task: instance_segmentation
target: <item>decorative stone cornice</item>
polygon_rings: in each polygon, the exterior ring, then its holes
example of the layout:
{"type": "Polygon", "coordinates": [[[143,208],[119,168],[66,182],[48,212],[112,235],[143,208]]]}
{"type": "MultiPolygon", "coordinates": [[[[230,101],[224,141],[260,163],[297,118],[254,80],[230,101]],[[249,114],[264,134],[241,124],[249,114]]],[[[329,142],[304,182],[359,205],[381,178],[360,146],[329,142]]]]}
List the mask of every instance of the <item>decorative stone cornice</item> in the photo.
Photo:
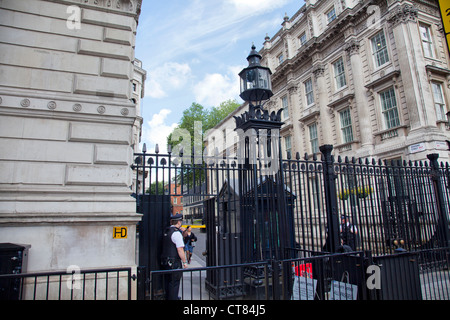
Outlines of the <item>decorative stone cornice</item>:
{"type": "Polygon", "coordinates": [[[387,18],[388,21],[391,25],[391,27],[395,27],[397,25],[401,23],[406,23],[410,21],[415,22],[417,18],[418,13],[418,9],[410,5],[402,5],[404,6],[399,6],[393,9],[389,15],[388,20],[387,18]]]}
{"type": "Polygon", "coordinates": [[[136,21],[141,13],[142,0],[44,0],[46,1],[57,2],[77,5],[81,7],[94,7],[98,8],[102,10],[109,10],[122,12],[133,15],[136,15],[136,21]]]}

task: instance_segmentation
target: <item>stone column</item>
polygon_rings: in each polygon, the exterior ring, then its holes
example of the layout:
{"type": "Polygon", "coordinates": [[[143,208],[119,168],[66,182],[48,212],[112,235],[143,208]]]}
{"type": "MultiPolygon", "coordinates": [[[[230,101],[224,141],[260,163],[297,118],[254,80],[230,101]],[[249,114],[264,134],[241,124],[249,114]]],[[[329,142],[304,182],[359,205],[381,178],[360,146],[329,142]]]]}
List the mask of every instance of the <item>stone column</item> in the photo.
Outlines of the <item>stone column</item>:
{"type": "Polygon", "coordinates": [[[345,48],[350,58],[352,73],[355,98],[354,98],[357,110],[360,135],[361,148],[364,150],[372,150],[374,142],[370,123],[369,110],[366,94],[366,89],[364,86],[363,71],[363,67],[359,50],[359,42],[355,40],[351,40],[346,44],[345,48]]]}
{"type": "Polygon", "coordinates": [[[402,56],[399,60],[399,64],[403,86],[405,90],[405,98],[408,109],[411,131],[425,127],[436,127],[436,116],[434,111],[428,113],[425,101],[433,101],[431,91],[426,89],[429,85],[425,67],[426,64],[423,57],[421,40],[418,32],[416,19],[417,17],[417,9],[409,5],[403,5],[392,9],[388,19],[394,36],[396,49],[402,56]]]}
{"type": "Polygon", "coordinates": [[[313,72],[316,82],[316,87],[318,100],[316,103],[320,112],[321,128],[322,140],[320,141],[320,145],[327,144],[333,144],[332,132],[331,131],[326,124],[330,124],[332,120],[327,106],[328,103],[326,86],[326,80],[324,74],[325,68],[320,64],[313,67],[313,72]]]}

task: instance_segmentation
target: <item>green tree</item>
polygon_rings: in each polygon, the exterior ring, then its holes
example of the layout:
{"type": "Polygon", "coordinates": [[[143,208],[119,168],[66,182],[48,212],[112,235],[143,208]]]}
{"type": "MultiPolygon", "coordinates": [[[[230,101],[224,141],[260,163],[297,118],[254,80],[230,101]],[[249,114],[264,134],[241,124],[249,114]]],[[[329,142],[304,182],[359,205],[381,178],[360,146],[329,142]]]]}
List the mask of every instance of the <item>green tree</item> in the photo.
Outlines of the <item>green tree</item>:
{"type": "MultiPolygon", "coordinates": [[[[183,115],[174,131],[178,129],[184,129],[188,131],[191,139],[190,147],[194,146],[194,138],[196,135],[201,137],[202,143],[203,141],[204,135],[208,130],[213,128],[237,108],[241,105],[235,100],[230,99],[221,103],[218,107],[212,107],[210,110],[206,109],[201,105],[195,102],[187,109],[183,111],[183,115]],[[195,122],[201,122],[201,128],[195,126],[195,122]]],[[[172,132],[167,138],[167,142],[172,148],[183,140],[181,138],[177,141],[173,141],[172,137],[174,132],[172,132]]],[[[202,144],[201,148],[203,149],[203,142],[202,144]]]]}
{"type": "MultiPolygon", "coordinates": [[[[183,115],[178,125],[171,134],[167,137],[167,144],[171,146],[174,151],[174,157],[178,156],[175,146],[181,143],[186,139],[190,138],[189,142],[182,145],[189,146],[192,150],[184,150],[184,156],[194,154],[193,149],[194,146],[196,155],[202,154],[204,149],[204,135],[208,130],[213,128],[237,108],[241,105],[235,100],[228,100],[223,102],[217,107],[213,107],[209,110],[197,103],[193,103],[188,109],[184,110],[183,115]],[[180,131],[176,132],[177,129],[182,129],[185,135],[179,133],[180,131]],[[196,125],[196,122],[201,124],[201,126],[196,125]],[[199,138],[196,141],[195,137],[199,138]],[[172,138],[180,137],[176,139],[172,138]]],[[[184,168],[183,172],[176,179],[178,183],[182,183],[187,185],[188,189],[201,184],[204,179],[204,172],[201,168],[203,162],[197,158],[192,162],[193,166],[184,168]]]]}
{"type": "Polygon", "coordinates": [[[156,191],[158,190],[158,194],[161,195],[165,194],[164,193],[164,186],[165,182],[164,181],[160,181],[158,182],[152,182],[150,186],[146,191],[146,193],[153,194],[151,195],[156,195],[156,191]]]}
{"type": "Polygon", "coordinates": [[[224,119],[231,113],[235,110],[240,106],[236,101],[237,100],[231,100],[231,99],[221,103],[218,107],[212,107],[212,108],[208,114],[207,117],[206,123],[206,127],[205,131],[211,129],[221,122],[224,119]]]}

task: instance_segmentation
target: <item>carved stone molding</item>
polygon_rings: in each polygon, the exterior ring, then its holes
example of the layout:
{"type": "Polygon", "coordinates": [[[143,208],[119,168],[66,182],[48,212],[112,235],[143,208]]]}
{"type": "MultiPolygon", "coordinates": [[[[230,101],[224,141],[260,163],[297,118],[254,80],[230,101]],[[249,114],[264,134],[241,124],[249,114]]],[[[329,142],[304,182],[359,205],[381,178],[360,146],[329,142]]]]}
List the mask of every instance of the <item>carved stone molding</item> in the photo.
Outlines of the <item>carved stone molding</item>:
{"type": "Polygon", "coordinates": [[[359,50],[360,46],[358,41],[354,40],[352,40],[346,44],[344,48],[348,55],[350,56],[355,54],[359,54],[359,50]]]}
{"type": "Polygon", "coordinates": [[[123,116],[127,116],[129,113],[129,109],[127,108],[123,108],[121,109],[121,113],[123,116]]]}
{"type": "Polygon", "coordinates": [[[316,78],[324,76],[325,69],[323,65],[318,65],[314,66],[312,71],[315,77],[316,78]]]}
{"type": "Polygon", "coordinates": [[[50,101],[49,103],[48,101],[47,108],[51,110],[55,110],[57,106],[56,102],[54,101],[50,101]]]}
{"type": "Polygon", "coordinates": [[[108,9],[120,10],[126,12],[135,13],[139,15],[141,10],[142,0],[78,0],[82,4],[91,5],[108,9]]]}
{"type": "Polygon", "coordinates": [[[297,86],[293,86],[288,88],[289,95],[293,95],[297,93],[298,89],[298,88],[297,86]]]}
{"type": "Polygon", "coordinates": [[[418,10],[417,8],[410,5],[404,5],[396,8],[391,11],[387,20],[391,25],[391,27],[394,27],[401,23],[406,23],[410,21],[415,22],[417,18],[418,14],[418,10]]]}
{"type": "Polygon", "coordinates": [[[82,105],[78,103],[76,104],[74,104],[72,108],[75,112],[80,112],[82,109],[82,105]]]}
{"type": "Polygon", "coordinates": [[[30,100],[28,99],[23,99],[22,101],[21,99],[20,105],[25,108],[30,106],[30,100]]]}
{"type": "Polygon", "coordinates": [[[100,106],[97,108],[97,112],[100,114],[104,114],[106,112],[106,108],[104,106],[100,106]]]}

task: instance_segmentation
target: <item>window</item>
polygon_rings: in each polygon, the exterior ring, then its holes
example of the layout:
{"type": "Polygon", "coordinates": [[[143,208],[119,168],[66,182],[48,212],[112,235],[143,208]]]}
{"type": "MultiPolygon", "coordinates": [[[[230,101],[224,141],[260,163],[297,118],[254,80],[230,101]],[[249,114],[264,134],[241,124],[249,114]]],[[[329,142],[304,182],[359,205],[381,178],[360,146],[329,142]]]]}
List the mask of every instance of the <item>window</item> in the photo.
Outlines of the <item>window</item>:
{"type": "Polygon", "coordinates": [[[288,101],[288,97],[286,96],[285,95],[282,99],[283,118],[284,119],[285,119],[289,118],[288,101]]]}
{"type": "Polygon", "coordinates": [[[133,92],[137,92],[137,84],[133,82],[132,84],[133,90],[133,92]]]}
{"type": "Polygon", "coordinates": [[[313,153],[317,153],[319,152],[317,126],[317,124],[315,123],[309,126],[308,125],[310,137],[311,151],[313,153]]]}
{"type": "Polygon", "coordinates": [[[291,136],[289,135],[284,138],[285,140],[285,144],[286,154],[288,154],[290,156],[292,153],[291,136]]]}
{"type": "Polygon", "coordinates": [[[278,61],[280,65],[283,63],[284,59],[284,56],[285,55],[281,54],[277,57],[278,59],[278,61]]]}
{"type": "Polygon", "coordinates": [[[434,58],[434,52],[431,34],[429,26],[422,24],[420,24],[419,28],[421,37],[424,54],[425,57],[434,58]]]}
{"type": "Polygon", "coordinates": [[[344,66],[343,58],[341,57],[340,59],[333,64],[335,77],[336,89],[339,89],[345,86],[346,86],[346,80],[344,66]]]}
{"type": "Polygon", "coordinates": [[[299,38],[300,46],[303,46],[307,41],[306,33],[303,33],[299,38]]]}
{"type": "Polygon", "coordinates": [[[400,122],[398,112],[395,93],[392,87],[380,93],[380,96],[382,108],[382,112],[384,120],[385,129],[390,129],[399,126],[400,122]]]}
{"type": "Polygon", "coordinates": [[[348,108],[340,112],[340,119],[341,127],[342,139],[343,143],[349,143],[353,141],[353,136],[352,125],[350,108],[348,108]]]}
{"type": "Polygon", "coordinates": [[[447,111],[444,98],[443,96],[442,87],[440,83],[432,82],[432,86],[433,96],[435,107],[438,122],[439,121],[447,121],[446,115],[447,111]]]}
{"type": "Polygon", "coordinates": [[[304,81],[306,99],[307,103],[307,106],[309,106],[314,103],[314,99],[313,90],[312,81],[313,80],[309,79],[305,82],[304,81]]]}
{"type": "Polygon", "coordinates": [[[327,22],[330,23],[334,20],[336,19],[336,14],[334,6],[333,8],[326,13],[327,18],[327,22]]]}
{"type": "Polygon", "coordinates": [[[376,67],[379,67],[389,62],[389,59],[387,47],[385,36],[383,31],[381,31],[371,39],[372,46],[372,50],[376,67]]]}

